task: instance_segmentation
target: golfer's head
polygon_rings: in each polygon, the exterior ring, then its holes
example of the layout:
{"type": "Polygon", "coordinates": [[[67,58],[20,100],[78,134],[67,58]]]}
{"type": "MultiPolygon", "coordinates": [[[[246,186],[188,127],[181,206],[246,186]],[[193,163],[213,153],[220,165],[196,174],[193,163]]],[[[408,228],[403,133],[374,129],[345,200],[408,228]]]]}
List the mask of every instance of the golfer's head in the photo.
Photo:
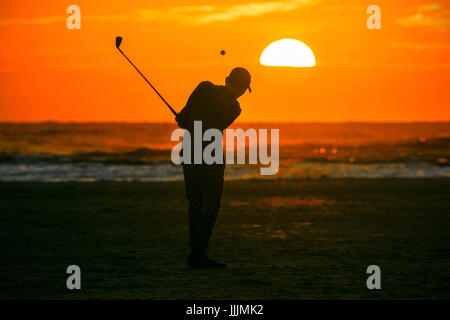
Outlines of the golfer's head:
{"type": "Polygon", "coordinates": [[[249,92],[251,92],[250,84],[251,80],[251,78],[250,73],[244,68],[238,67],[232,70],[229,75],[226,79],[226,85],[233,93],[236,97],[237,98],[243,95],[248,88],[249,92]]]}

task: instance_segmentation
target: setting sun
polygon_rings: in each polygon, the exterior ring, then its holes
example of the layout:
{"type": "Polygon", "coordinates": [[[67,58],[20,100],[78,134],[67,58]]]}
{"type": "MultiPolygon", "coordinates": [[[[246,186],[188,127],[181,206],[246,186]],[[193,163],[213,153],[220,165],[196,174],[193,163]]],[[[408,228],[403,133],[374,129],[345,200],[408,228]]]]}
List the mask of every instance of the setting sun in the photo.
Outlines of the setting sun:
{"type": "Polygon", "coordinates": [[[301,41],[290,39],[283,39],[272,43],[264,50],[261,56],[260,61],[261,64],[267,66],[301,67],[311,67],[315,66],[315,57],[311,49],[301,41]]]}

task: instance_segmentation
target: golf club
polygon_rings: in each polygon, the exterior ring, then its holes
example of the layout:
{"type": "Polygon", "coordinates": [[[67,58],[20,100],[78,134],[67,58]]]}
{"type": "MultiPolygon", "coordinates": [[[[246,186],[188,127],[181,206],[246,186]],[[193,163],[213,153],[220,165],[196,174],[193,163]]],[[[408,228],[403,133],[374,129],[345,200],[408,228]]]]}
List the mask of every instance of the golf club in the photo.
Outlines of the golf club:
{"type": "Polygon", "coordinates": [[[177,116],[177,114],[176,112],[168,103],[156,89],[147,79],[133,63],[124,53],[120,48],[123,38],[119,36],[117,36],[116,39],[116,47],[120,52],[136,70],[145,80],[158,95],[168,107],[175,116],[177,116]]]}

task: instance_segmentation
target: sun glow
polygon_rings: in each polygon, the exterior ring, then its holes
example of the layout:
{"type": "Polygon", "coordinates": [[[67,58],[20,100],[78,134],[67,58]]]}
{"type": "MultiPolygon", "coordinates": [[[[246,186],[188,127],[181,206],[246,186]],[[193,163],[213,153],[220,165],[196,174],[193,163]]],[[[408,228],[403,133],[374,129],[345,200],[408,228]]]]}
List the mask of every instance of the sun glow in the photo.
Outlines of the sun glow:
{"type": "Polygon", "coordinates": [[[311,67],[315,66],[315,58],[314,54],[310,48],[302,42],[294,39],[283,39],[271,43],[263,52],[260,59],[260,64],[267,66],[301,67],[311,67]]]}

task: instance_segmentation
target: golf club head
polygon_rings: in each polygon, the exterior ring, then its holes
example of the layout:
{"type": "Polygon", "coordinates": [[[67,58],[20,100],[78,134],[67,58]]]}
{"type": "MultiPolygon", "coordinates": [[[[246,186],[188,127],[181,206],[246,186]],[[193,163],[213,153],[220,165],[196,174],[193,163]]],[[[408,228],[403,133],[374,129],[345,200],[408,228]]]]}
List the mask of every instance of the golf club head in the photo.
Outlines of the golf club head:
{"type": "Polygon", "coordinates": [[[118,50],[122,42],[122,37],[118,36],[116,38],[116,47],[118,50]]]}

